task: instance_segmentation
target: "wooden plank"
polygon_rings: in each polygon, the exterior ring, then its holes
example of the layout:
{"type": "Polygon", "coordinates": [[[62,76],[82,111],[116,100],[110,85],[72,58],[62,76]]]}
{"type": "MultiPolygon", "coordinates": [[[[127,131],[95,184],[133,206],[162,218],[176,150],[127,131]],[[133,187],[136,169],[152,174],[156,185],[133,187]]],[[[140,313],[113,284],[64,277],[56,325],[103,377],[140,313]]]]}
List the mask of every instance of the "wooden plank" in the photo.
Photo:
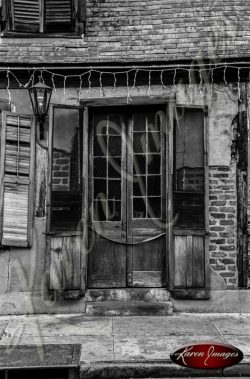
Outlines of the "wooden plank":
{"type": "Polygon", "coordinates": [[[51,243],[50,248],[50,280],[49,287],[50,289],[62,291],[63,289],[63,269],[62,264],[63,238],[59,237],[54,237],[50,239],[51,243]]]}
{"type": "Polygon", "coordinates": [[[186,288],[187,263],[187,237],[185,236],[175,236],[174,239],[174,255],[175,259],[174,266],[175,270],[174,271],[174,286],[177,287],[182,287],[186,288]]]}
{"type": "Polygon", "coordinates": [[[187,236],[186,239],[186,287],[192,287],[193,281],[193,241],[195,237],[191,236],[187,236]]]}
{"type": "Polygon", "coordinates": [[[88,230],[89,204],[88,200],[89,196],[89,177],[88,173],[89,167],[89,115],[88,108],[85,106],[83,114],[82,126],[83,130],[82,137],[82,154],[83,158],[82,169],[82,186],[83,190],[82,199],[82,230],[83,236],[81,244],[81,258],[80,267],[83,267],[83,270],[81,272],[81,289],[84,291],[87,286],[87,278],[88,256],[88,230]]]}
{"type": "Polygon", "coordinates": [[[162,270],[158,270],[160,271],[133,271],[133,286],[136,287],[151,287],[153,288],[162,287],[162,270]]]}
{"type": "Polygon", "coordinates": [[[167,229],[166,250],[168,254],[168,268],[169,276],[168,281],[169,285],[169,289],[172,290],[174,286],[175,282],[175,243],[173,235],[173,227],[172,223],[173,219],[173,141],[174,119],[174,109],[175,105],[173,102],[169,102],[167,109],[167,128],[166,133],[167,145],[166,180],[166,192],[167,196],[166,209],[166,215],[168,216],[167,223],[167,229]]]}
{"type": "Polygon", "coordinates": [[[187,299],[194,300],[207,300],[210,298],[210,294],[209,290],[205,289],[181,289],[175,288],[172,292],[172,294],[175,298],[180,299],[189,300],[187,299]]]}
{"type": "Polygon", "coordinates": [[[192,275],[192,282],[191,286],[194,288],[198,287],[203,288],[205,288],[205,250],[204,237],[198,236],[193,236],[193,244],[192,275]]]}
{"type": "Polygon", "coordinates": [[[173,230],[173,234],[177,236],[178,235],[182,236],[183,235],[189,236],[198,235],[204,236],[206,233],[207,232],[203,229],[186,229],[174,227],[173,230]]]}
{"type": "MultiPolygon", "coordinates": [[[[29,246],[31,242],[33,215],[33,183],[34,167],[33,156],[35,140],[34,128],[31,128],[32,121],[32,117],[26,118],[26,116],[20,115],[14,117],[20,124],[24,120],[29,122],[29,128],[26,129],[29,143],[25,147],[25,156],[23,156],[22,146],[17,148],[16,157],[13,154],[13,150],[5,143],[8,136],[8,129],[7,120],[13,118],[11,112],[3,112],[3,117],[2,121],[3,127],[2,144],[5,145],[4,149],[1,149],[2,153],[1,161],[3,162],[2,170],[1,207],[3,216],[1,222],[1,232],[2,244],[6,244],[11,245],[11,238],[16,247],[19,240],[22,247],[26,240],[26,245],[29,246]],[[8,174],[13,172],[13,176],[8,174]]],[[[20,135],[17,131],[15,136],[18,146],[20,142],[20,135]]]]}
{"type": "MultiPolygon", "coordinates": [[[[123,105],[127,105],[127,97],[117,97],[114,103],[114,99],[115,98],[112,97],[108,98],[94,98],[81,100],[81,104],[85,106],[94,107],[110,106],[114,107],[123,105]]],[[[175,98],[175,95],[171,96],[161,95],[163,96],[156,96],[152,97],[144,96],[137,96],[133,97],[133,104],[131,105],[152,105],[167,104],[167,103],[175,98]]]]}
{"type": "Polygon", "coordinates": [[[62,250],[61,261],[63,277],[63,290],[69,290],[80,289],[81,285],[81,279],[80,275],[81,271],[80,260],[80,237],[72,236],[68,237],[62,237],[62,250]]]}
{"type": "Polygon", "coordinates": [[[89,242],[92,246],[90,256],[91,254],[91,259],[89,259],[89,264],[88,287],[93,288],[126,287],[126,245],[120,244],[115,243],[106,239],[101,238],[97,235],[93,233],[91,241],[91,236],[89,233],[89,242]]]}

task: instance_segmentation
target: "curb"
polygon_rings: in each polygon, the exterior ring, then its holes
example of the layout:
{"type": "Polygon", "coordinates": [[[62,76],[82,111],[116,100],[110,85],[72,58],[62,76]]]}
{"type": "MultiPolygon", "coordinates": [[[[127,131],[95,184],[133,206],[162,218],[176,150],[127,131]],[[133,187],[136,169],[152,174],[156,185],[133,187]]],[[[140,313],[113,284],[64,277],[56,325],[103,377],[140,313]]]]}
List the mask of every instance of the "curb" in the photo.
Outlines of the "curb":
{"type": "Polygon", "coordinates": [[[149,378],[185,378],[189,377],[199,378],[212,377],[216,378],[231,377],[245,377],[250,378],[250,363],[239,364],[225,369],[213,370],[197,370],[186,368],[167,362],[160,361],[130,362],[123,362],[93,362],[90,364],[81,363],[80,370],[79,379],[110,379],[149,378]]]}

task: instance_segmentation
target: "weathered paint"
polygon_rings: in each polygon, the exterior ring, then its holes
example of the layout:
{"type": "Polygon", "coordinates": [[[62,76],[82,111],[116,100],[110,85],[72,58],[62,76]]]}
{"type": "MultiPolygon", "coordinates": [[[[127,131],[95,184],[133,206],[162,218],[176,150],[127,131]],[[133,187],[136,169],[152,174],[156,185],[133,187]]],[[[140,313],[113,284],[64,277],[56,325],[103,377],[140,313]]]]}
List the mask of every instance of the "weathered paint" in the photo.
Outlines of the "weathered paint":
{"type": "MultiPolygon", "coordinates": [[[[34,243],[32,249],[2,249],[0,257],[1,261],[0,272],[1,281],[0,290],[0,302],[1,306],[0,313],[20,313],[25,312],[29,313],[58,311],[69,312],[85,311],[85,299],[78,301],[65,301],[54,304],[47,299],[43,300],[43,294],[47,278],[45,271],[45,248],[46,244],[45,231],[45,202],[44,190],[46,186],[47,160],[47,150],[37,145],[37,161],[35,202],[36,202],[34,243]],[[22,299],[18,305],[19,294],[22,294],[22,299]],[[34,303],[34,307],[27,305],[30,301],[34,303]]],[[[233,88],[229,89],[223,85],[215,84],[213,88],[213,97],[209,96],[210,85],[200,89],[198,85],[176,85],[176,104],[203,105],[209,105],[208,117],[209,139],[209,165],[217,170],[221,167],[228,167],[230,171],[230,180],[233,187],[231,195],[235,197],[236,183],[235,162],[231,161],[232,128],[232,121],[238,111],[238,103],[237,94],[233,88]]],[[[216,261],[211,261],[215,275],[211,275],[211,287],[216,290],[225,289],[225,282],[229,288],[236,288],[237,280],[230,282],[228,276],[223,277],[222,272],[228,272],[229,266],[233,267],[234,277],[237,277],[236,260],[236,212],[232,212],[229,221],[233,220],[233,225],[225,225],[225,231],[230,239],[231,250],[220,257],[220,245],[212,240],[217,238],[215,230],[211,230],[211,247],[214,243],[217,246],[215,250],[211,250],[211,257],[216,261]],[[224,258],[229,258],[229,264],[220,260],[224,258]],[[212,255],[217,251],[218,257],[212,255]]],[[[57,91],[53,93],[52,102],[70,105],[79,105],[79,94],[77,88],[67,88],[65,92],[63,88],[57,88],[57,91]]],[[[20,89],[11,89],[11,97],[17,112],[26,113],[32,113],[27,91],[20,89]]],[[[128,96],[127,88],[104,87],[103,97],[117,97],[128,96]]],[[[89,93],[88,89],[82,88],[81,99],[100,97],[100,88],[93,88],[89,93]]],[[[131,89],[130,96],[133,102],[133,96],[148,96],[148,86],[131,89]]],[[[159,86],[152,85],[150,89],[150,96],[159,95],[169,95],[170,91],[159,86]]],[[[211,304],[211,309],[220,311],[216,295],[206,304],[211,304]]],[[[211,228],[221,227],[220,221],[210,215],[211,228]]],[[[220,187],[224,185],[223,178],[217,177],[217,184],[212,183],[211,186],[216,185],[220,187]]],[[[0,90],[0,98],[9,99],[6,90],[0,90]]],[[[211,215],[215,210],[210,210],[211,215]]],[[[229,202],[234,200],[228,198],[229,202]]],[[[231,206],[235,208],[236,204],[231,206]]]]}

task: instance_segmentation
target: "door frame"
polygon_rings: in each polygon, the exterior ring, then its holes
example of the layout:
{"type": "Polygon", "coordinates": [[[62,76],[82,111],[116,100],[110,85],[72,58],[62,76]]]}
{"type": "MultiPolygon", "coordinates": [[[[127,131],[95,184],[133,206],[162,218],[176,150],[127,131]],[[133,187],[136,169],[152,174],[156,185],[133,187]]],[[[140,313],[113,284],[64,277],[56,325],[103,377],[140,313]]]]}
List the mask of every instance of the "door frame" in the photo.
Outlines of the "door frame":
{"type": "MultiPolygon", "coordinates": [[[[168,188],[171,188],[171,177],[169,167],[169,137],[173,129],[174,115],[174,107],[176,100],[175,94],[168,95],[156,96],[151,98],[147,96],[137,96],[133,97],[133,103],[128,105],[131,107],[155,105],[166,105],[166,126],[165,171],[166,182],[165,187],[165,195],[166,199],[165,203],[166,223],[166,236],[165,240],[166,252],[164,273],[162,287],[168,288],[170,284],[169,282],[170,278],[171,250],[171,245],[172,237],[168,234],[171,230],[169,220],[171,220],[172,214],[172,205],[170,206],[172,195],[168,188]]],[[[80,103],[89,115],[90,109],[97,108],[110,107],[115,108],[128,106],[127,97],[119,97],[117,98],[111,97],[101,98],[82,99],[80,103]]],[[[89,120],[86,116],[83,126],[84,130],[89,129],[89,120]]],[[[89,200],[89,185],[86,189],[86,183],[84,187],[85,191],[84,198],[89,200]]],[[[87,273],[88,276],[88,254],[85,254],[85,261],[87,273]]],[[[85,225],[88,225],[87,215],[85,215],[84,221],[85,225]]],[[[88,239],[87,232],[86,230],[85,237],[85,244],[88,239]]],[[[88,280],[86,275],[85,284],[87,287],[88,280]]],[[[88,147],[89,145],[89,133],[84,134],[88,136],[88,147]]]]}

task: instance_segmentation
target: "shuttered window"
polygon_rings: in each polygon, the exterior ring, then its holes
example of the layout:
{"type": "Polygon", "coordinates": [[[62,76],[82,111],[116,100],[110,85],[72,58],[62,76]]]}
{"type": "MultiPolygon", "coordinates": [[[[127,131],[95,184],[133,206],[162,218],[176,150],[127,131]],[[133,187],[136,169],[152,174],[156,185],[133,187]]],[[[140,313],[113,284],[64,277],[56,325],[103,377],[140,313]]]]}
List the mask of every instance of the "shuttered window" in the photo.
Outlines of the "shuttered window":
{"type": "Polygon", "coordinates": [[[46,0],[45,17],[45,26],[47,32],[68,31],[72,30],[73,13],[72,12],[72,0],[46,0]]]}
{"type": "Polygon", "coordinates": [[[23,32],[40,32],[40,0],[12,0],[12,24],[13,30],[23,32]]]}
{"type": "Polygon", "coordinates": [[[12,0],[8,3],[9,0],[3,0],[7,2],[7,7],[10,13],[8,29],[13,32],[26,33],[70,33],[74,32],[79,33],[83,33],[83,24],[85,20],[84,4],[84,0],[12,0]]]}
{"type": "Polygon", "coordinates": [[[1,217],[0,225],[1,241],[1,245],[6,246],[20,246],[22,247],[29,246],[31,241],[33,201],[34,151],[35,145],[33,119],[29,116],[19,115],[15,113],[3,112],[2,121],[1,148],[1,182],[0,195],[1,217]]]}

